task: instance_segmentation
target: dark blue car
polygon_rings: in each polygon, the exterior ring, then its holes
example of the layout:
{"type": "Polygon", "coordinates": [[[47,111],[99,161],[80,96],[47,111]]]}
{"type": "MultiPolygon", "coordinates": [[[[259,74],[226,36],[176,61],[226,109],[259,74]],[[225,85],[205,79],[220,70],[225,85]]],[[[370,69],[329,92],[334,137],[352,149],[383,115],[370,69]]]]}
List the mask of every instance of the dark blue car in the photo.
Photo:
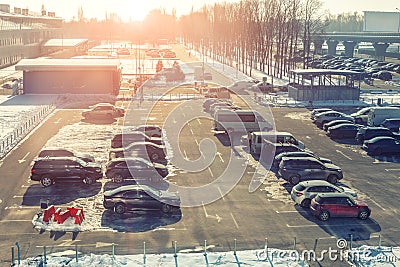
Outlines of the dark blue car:
{"type": "Polygon", "coordinates": [[[364,142],[362,148],[370,154],[374,155],[389,154],[396,154],[400,153],[400,141],[392,137],[376,137],[364,142]]]}
{"type": "Polygon", "coordinates": [[[344,139],[345,138],[350,138],[354,139],[360,127],[360,125],[358,125],[351,123],[343,123],[345,124],[341,124],[328,128],[327,133],[328,136],[332,138],[344,139]]]}

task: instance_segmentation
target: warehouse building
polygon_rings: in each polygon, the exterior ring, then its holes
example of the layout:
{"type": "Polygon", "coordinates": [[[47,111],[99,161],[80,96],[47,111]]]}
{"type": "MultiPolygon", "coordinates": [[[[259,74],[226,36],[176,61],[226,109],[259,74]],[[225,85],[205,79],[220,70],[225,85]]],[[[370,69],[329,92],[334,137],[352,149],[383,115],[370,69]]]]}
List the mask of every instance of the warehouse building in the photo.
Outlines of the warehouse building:
{"type": "Polygon", "coordinates": [[[118,95],[120,86],[121,76],[121,67],[118,60],[114,59],[54,59],[41,58],[37,59],[23,59],[15,66],[15,70],[19,71],[23,71],[23,94],[105,94],[118,95]]]}

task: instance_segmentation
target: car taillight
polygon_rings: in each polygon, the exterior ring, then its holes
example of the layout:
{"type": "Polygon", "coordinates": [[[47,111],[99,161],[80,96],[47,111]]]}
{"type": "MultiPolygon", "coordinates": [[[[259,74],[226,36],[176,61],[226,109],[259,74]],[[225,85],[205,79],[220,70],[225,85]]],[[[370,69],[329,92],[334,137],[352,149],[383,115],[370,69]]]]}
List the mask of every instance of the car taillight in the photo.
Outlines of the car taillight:
{"type": "Polygon", "coordinates": [[[31,169],[31,173],[35,173],[37,171],[35,169],[31,169]]]}
{"type": "Polygon", "coordinates": [[[296,196],[299,197],[303,195],[304,194],[300,192],[296,192],[296,196]]]}

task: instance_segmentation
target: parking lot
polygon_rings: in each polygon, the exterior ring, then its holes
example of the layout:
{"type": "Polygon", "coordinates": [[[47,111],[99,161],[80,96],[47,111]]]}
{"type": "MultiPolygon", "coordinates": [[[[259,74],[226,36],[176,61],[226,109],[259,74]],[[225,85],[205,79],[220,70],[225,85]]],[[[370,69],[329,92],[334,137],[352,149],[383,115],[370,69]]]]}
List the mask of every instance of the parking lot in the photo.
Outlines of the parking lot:
{"type": "MultiPolygon", "coordinates": [[[[296,206],[290,198],[291,185],[276,178],[275,174],[260,166],[255,158],[247,153],[245,148],[240,142],[241,135],[234,135],[231,141],[226,134],[215,133],[212,129],[213,125],[211,118],[201,110],[202,100],[166,101],[137,103],[121,102],[116,104],[130,110],[124,121],[120,119],[110,122],[92,122],[82,121],[81,108],[58,110],[4,160],[0,168],[4,178],[10,181],[2,190],[0,232],[1,248],[0,259],[10,259],[9,247],[17,240],[20,244],[22,256],[33,256],[42,253],[42,246],[47,246],[49,252],[61,251],[78,245],[81,251],[107,252],[111,242],[118,244],[116,253],[141,252],[143,240],[150,251],[159,252],[170,251],[172,241],[176,240],[180,249],[196,251],[206,239],[210,250],[231,250],[235,238],[239,249],[263,248],[266,237],[270,247],[283,248],[292,248],[294,240],[298,249],[315,247],[315,239],[319,238],[318,249],[335,243],[337,238],[349,238],[350,234],[357,244],[377,244],[377,239],[380,234],[384,245],[398,245],[399,233],[398,229],[399,213],[397,205],[399,186],[400,156],[371,157],[351,141],[336,142],[327,137],[324,131],[316,127],[309,118],[310,111],[304,108],[272,108],[276,129],[291,133],[317,155],[328,158],[343,169],[344,179],[340,181],[356,190],[360,198],[366,201],[372,209],[371,218],[365,221],[349,218],[336,218],[324,223],[314,217],[309,210],[296,206]],[[105,210],[102,205],[102,193],[106,190],[119,186],[105,179],[91,186],[83,184],[69,185],[58,184],[44,189],[38,182],[29,181],[30,163],[43,146],[55,144],[84,149],[92,152],[98,161],[106,161],[111,137],[121,124],[136,125],[144,123],[163,125],[166,120],[166,140],[173,155],[169,167],[171,175],[166,178],[169,183],[160,184],[160,188],[206,187],[212,196],[217,195],[218,200],[199,204],[193,207],[184,204],[181,210],[167,216],[157,212],[137,212],[121,215],[105,210]],[[38,233],[32,226],[32,219],[39,210],[40,199],[49,199],[50,203],[60,207],[74,206],[83,208],[86,213],[86,231],[77,233],[67,233],[60,231],[38,233]],[[196,167],[189,164],[214,151],[212,147],[200,145],[205,137],[215,144],[216,153],[207,166],[208,155],[196,167]],[[227,168],[233,168],[230,173],[240,173],[241,179],[231,188],[231,181],[224,176],[227,168]],[[181,130],[177,131],[174,125],[178,125],[187,118],[192,118],[194,114],[203,115],[182,124],[181,130]],[[249,185],[257,181],[262,185],[254,192],[249,192],[249,185]]],[[[247,102],[252,99],[244,97],[247,102]]]]}

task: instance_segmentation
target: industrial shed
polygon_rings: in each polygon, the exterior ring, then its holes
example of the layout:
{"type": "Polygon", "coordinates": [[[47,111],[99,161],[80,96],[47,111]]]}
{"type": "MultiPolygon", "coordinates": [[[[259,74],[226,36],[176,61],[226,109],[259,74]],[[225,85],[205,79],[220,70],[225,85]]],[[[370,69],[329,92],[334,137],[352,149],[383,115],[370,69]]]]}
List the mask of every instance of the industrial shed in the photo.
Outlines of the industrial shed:
{"type": "Polygon", "coordinates": [[[288,87],[288,93],[290,97],[298,101],[314,101],[337,100],[359,100],[360,90],[360,82],[362,74],[359,72],[347,70],[321,69],[296,69],[289,72],[291,74],[288,87]]]}
{"type": "Polygon", "coordinates": [[[112,59],[50,59],[43,58],[39,59],[22,59],[15,67],[16,70],[23,71],[23,94],[107,94],[118,95],[120,86],[121,74],[121,68],[118,60],[112,59]]]}

